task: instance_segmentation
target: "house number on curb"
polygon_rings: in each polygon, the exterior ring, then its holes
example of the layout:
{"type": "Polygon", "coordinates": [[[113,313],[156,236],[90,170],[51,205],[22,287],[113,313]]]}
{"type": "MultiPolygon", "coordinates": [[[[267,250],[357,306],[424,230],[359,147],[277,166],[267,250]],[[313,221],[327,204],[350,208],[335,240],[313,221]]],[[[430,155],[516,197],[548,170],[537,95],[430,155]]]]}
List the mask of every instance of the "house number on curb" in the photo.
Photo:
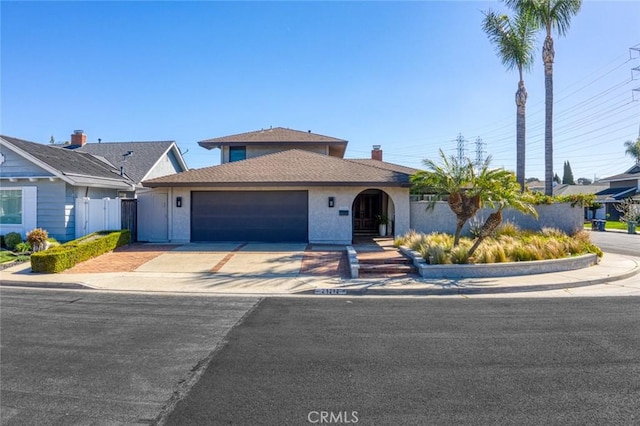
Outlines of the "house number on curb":
{"type": "Polygon", "coordinates": [[[347,290],[345,289],[325,288],[319,288],[315,289],[314,294],[319,295],[345,295],[347,294],[347,290]]]}

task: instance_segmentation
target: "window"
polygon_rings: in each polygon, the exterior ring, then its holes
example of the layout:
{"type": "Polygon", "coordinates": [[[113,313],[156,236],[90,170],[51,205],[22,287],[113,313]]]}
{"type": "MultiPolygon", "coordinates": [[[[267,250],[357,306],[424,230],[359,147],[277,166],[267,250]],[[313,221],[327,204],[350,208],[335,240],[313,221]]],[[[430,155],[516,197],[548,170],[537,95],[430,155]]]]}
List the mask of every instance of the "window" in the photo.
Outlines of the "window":
{"type": "Polygon", "coordinates": [[[238,146],[236,147],[230,147],[229,150],[229,162],[239,161],[247,159],[246,158],[246,147],[244,146],[238,146]]]}
{"type": "Polygon", "coordinates": [[[22,190],[4,190],[0,190],[0,224],[22,224],[22,190]]]}

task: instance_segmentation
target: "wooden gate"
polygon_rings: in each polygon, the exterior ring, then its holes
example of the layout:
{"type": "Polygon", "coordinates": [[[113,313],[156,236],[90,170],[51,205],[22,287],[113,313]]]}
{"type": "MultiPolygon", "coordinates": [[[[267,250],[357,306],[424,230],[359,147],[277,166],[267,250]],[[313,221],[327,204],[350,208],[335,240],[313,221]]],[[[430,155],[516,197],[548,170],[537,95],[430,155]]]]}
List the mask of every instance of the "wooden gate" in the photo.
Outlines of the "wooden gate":
{"type": "Polygon", "coordinates": [[[137,242],[137,199],[121,199],[121,229],[126,229],[130,230],[131,238],[131,242],[137,242]]]}

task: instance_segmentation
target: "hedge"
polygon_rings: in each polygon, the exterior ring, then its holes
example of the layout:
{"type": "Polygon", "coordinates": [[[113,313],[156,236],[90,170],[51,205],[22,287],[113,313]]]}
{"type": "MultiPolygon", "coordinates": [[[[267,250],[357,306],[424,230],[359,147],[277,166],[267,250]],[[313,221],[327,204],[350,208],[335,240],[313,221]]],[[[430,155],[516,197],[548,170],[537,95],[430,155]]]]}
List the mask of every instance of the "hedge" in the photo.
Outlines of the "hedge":
{"type": "Polygon", "coordinates": [[[79,263],[111,251],[130,242],[130,231],[125,229],[116,231],[102,231],[93,233],[81,238],[31,255],[31,266],[33,272],[56,273],[70,268],[79,263]]]}

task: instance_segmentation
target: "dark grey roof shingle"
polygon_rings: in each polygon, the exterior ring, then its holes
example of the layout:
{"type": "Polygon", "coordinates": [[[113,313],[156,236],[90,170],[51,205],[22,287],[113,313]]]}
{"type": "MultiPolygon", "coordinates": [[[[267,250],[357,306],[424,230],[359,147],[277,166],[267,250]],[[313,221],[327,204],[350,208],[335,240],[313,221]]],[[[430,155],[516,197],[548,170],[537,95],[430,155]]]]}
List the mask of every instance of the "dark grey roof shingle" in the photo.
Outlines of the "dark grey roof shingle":
{"type": "Polygon", "coordinates": [[[56,146],[47,145],[23,140],[11,137],[0,135],[2,139],[39,160],[54,169],[66,175],[76,175],[118,180],[129,180],[119,176],[119,171],[93,156],[89,154],[80,152],[75,152],[56,146]]]}
{"type": "Polygon", "coordinates": [[[214,146],[226,143],[319,143],[338,143],[343,144],[348,142],[346,140],[335,138],[314,133],[296,130],[280,127],[265,129],[233,135],[203,140],[198,143],[203,147],[214,146]]]}

